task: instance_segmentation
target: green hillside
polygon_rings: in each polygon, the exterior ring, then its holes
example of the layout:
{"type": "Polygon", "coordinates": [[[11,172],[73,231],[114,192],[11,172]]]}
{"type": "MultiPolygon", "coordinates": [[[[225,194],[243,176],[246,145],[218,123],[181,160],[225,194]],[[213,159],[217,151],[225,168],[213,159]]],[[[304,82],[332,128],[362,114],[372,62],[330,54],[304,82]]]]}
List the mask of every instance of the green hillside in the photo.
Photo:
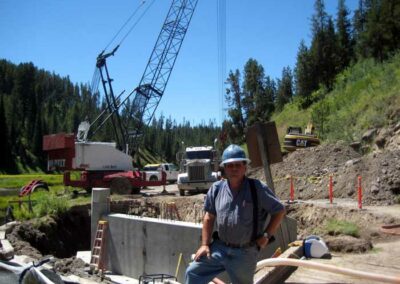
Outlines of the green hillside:
{"type": "Polygon", "coordinates": [[[305,128],[308,121],[312,121],[320,138],[324,141],[334,142],[338,140],[353,141],[359,140],[361,136],[367,129],[381,127],[400,120],[400,52],[391,59],[382,63],[377,63],[372,59],[361,61],[338,75],[332,92],[325,92],[322,88],[313,93],[314,104],[304,110],[300,108],[299,101],[295,98],[292,103],[285,105],[283,111],[273,115],[272,120],[276,121],[279,136],[282,141],[288,126],[300,126],[305,128]]]}

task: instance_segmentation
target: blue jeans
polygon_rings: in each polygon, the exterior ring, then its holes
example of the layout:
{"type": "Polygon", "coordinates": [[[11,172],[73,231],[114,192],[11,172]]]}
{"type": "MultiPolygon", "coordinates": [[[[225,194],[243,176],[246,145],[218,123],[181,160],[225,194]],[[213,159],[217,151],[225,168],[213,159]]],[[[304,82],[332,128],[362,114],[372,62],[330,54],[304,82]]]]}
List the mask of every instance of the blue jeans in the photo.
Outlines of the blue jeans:
{"type": "Polygon", "coordinates": [[[185,281],[186,284],[205,284],[209,282],[220,273],[226,270],[232,283],[237,284],[248,284],[252,283],[257,262],[258,250],[256,246],[244,248],[234,248],[228,247],[222,242],[216,239],[210,247],[211,253],[211,257],[203,256],[197,261],[193,261],[186,270],[185,281]]]}

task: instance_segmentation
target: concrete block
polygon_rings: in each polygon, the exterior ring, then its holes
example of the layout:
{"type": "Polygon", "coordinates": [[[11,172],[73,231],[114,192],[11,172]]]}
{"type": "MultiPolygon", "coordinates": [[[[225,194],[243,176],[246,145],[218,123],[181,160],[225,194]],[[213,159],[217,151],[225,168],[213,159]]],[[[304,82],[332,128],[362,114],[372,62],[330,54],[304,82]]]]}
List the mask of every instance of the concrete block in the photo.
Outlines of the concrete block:
{"type": "Polygon", "coordinates": [[[175,275],[180,254],[182,253],[182,259],[178,273],[178,281],[183,282],[185,270],[189,263],[191,255],[196,251],[200,244],[201,230],[202,225],[186,222],[162,220],[160,219],[132,216],[121,214],[112,214],[108,216],[109,220],[109,231],[107,245],[108,269],[115,273],[121,274],[138,279],[142,274],[157,274],[161,273],[171,275],[175,275]]]}
{"type": "Polygon", "coordinates": [[[9,260],[13,258],[14,256],[14,249],[8,240],[3,239],[1,240],[0,241],[1,245],[0,252],[0,259],[3,260],[9,260]]]}
{"type": "Polygon", "coordinates": [[[110,212],[109,198],[110,194],[110,189],[108,188],[93,188],[92,192],[91,215],[91,247],[93,246],[93,242],[97,228],[98,221],[104,216],[107,216],[110,212]]]}
{"type": "Polygon", "coordinates": [[[78,251],[76,255],[76,258],[78,258],[84,261],[85,263],[90,264],[91,255],[91,251],[78,251]]]}

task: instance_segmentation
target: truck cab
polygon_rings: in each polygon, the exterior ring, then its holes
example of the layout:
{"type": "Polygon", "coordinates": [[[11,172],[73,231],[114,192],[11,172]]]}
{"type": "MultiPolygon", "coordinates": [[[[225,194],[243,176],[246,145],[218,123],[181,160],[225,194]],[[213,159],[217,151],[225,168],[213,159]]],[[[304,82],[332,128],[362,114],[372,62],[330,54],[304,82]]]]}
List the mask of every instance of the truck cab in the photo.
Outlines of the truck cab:
{"type": "Polygon", "coordinates": [[[178,176],[177,182],[180,195],[184,196],[186,191],[191,192],[207,192],[211,185],[220,178],[218,152],[211,146],[199,146],[197,147],[187,147],[182,155],[181,153],[180,166],[181,172],[178,176]]]}

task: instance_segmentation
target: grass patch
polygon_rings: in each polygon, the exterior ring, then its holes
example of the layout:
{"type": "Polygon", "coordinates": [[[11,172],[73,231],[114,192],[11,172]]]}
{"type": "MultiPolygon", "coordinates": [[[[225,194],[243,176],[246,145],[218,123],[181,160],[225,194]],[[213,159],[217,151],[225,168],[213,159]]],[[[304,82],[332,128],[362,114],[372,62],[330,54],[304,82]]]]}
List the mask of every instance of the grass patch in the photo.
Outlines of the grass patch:
{"type": "Polygon", "coordinates": [[[325,229],[329,235],[347,235],[355,237],[359,237],[360,236],[359,231],[359,227],[355,224],[351,222],[341,220],[333,219],[329,219],[325,225],[325,229]]]}
{"type": "Polygon", "coordinates": [[[63,181],[63,175],[61,174],[21,174],[19,175],[0,175],[0,188],[6,188],[11,189],[16,188],[20,188],[25,185],[30,181],[35,179],[39,179],[44,181],[49,185],[62,185],[63,181]]]}
{"type": "Polygon", "coordinates": [[[348,142],[359,141],[363,133],[368,129],[384,127],[390,123],[397,122],[399,118],[400,102],[399,90],[400,86],[400,52],[386,62],[380,63],[370,59],[363,60],[345,70],[337,76],[333,90],[328,93],[322,89],[315,91],[312,96],[320,99],[305,110],[300,107],[300,99],[295,97],[291,103],[286,104],[281,112],[273,114],[272,119],[276,122],[279,138],[282,143],[288,126],[299,126],[304,129],[310,120],[316,128],[316,134],[325,142],[335,142],[339,140],[343,140],[348,142]]]}
{"type": "Polygon", "coordinates": [[[73,194],[74,189],[71,187],[65,187],[62,181],[64,177],[60,174],[23,174],[21,175],[0,175],[0,188],[4,189],[0,191],[0,224],[5,218],[7,207],[11,204],[13,208],[14,217],[18,220],[23,220],[50,215],[57,215],[64,212],[74,205],[81,205],[90,203],[91,196],[85,192],[77,195],[73,194]],[[33,179],[40,179],[46,182],[49,186],[49,191],[43,190],[38,190],[32,193],[30,197],[32,201],[32,212],[29,208],[29,203],[25,202],[21,203],[21,205],[15,202],[11,203],[8,201],[28,201],[29,197],[27,196],[20,199],[18,196],[19,189],[33,179]]]}
{"type": "Polygon", "coordinates": [[[383,251],[383,248],[374,247],[368,252],[373,253],[379,253],[383,251]]]}
{"type": "Polygon", "coordinates": [[[26,201],[20,204],[16,203],[12,203],[14,216],[16,220],[26,220],[50,215],[55,216],[59,215],[67,211],[71,207],[77,205],[89,204],[91,198],[90,194],[82,194],[76,197],[73,192],[73,188],[66,188],[57,186],[59,187],[51,187],[49,192],[43,191],[34,192],[30,197],[32,204],[32,210],[29,210],[29,197],[27,196],[20,199],[14,196],[4,197],[0,197],[1,205],[0,218],[5,217],[6,209],[9,204],[9,200],[17,200],[26,201]]]}

